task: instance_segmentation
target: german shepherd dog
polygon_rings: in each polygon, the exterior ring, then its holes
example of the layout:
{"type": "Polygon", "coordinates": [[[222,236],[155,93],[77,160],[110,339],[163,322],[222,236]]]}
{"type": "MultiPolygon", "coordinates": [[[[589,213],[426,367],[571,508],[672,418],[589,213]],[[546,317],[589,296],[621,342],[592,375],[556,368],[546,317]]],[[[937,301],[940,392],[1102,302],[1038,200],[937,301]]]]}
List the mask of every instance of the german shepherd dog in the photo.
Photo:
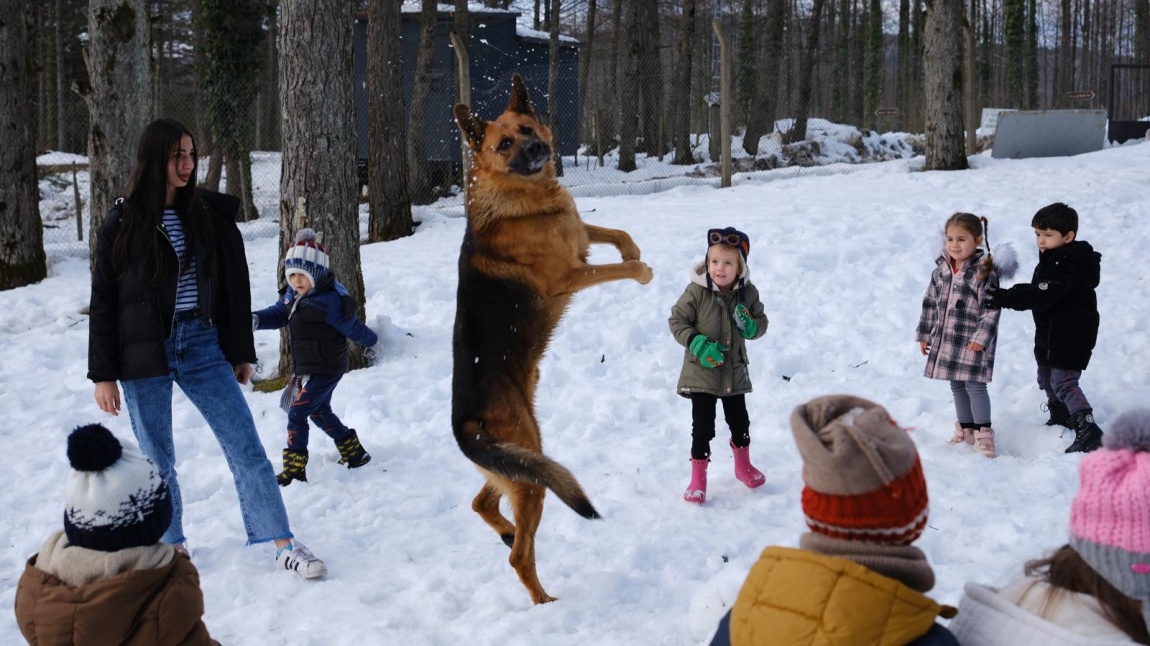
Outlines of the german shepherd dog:
{"type": "Polygon", "coordinates": [[[463,104],[454,106],[455,120],[470,149],[471,169],[466,188],[467,227],[460,250],[457,304],[453,342],[452,424],[455,438],[464,455],[477,465],[486,480],[471,506],[511,549],[509,561],[536,604],[556,600],[545,592],[536,574],[534,543],[547,487],[578,514],[589,519],[600,517],[571,472],[543,454],[541,434],[533,409],[540,364],[554,330],[575,292],[607,281],[633,279],[644,285],[652,279],[652,270],[640,260],[640,250],[626,232],[582,223],[571,194],[557,182],[553,162],[550,130],[538,121],[521,77],[515,73],[507,110],[494,121],[484,121],[463,104]],[[590,266],[587,262],[590,243],[610,243],[620,251],[623,263],[590,266]],[[508,495],[515,524],[503,516],[499,508],[501,496],[508,495]]]}

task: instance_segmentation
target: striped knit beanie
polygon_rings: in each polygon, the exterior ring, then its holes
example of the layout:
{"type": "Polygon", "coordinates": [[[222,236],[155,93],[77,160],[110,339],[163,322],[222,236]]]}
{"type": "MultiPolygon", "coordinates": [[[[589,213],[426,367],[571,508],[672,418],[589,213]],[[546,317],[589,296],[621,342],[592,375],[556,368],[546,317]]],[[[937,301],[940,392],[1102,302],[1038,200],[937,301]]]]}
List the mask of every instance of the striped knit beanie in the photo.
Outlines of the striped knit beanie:
{"type": "Polygon", "coordinates": [[[330,261],[327,249],[318,241],[316,232],[310,228],[302,228],[297,234],[296,242],[287,250],[284,260],[285,280],[295,273],[301,273],[308,277],[313,287],[329,273],[330,261]]]}
{"type": "Polygon", "coordinates": [[[1083,456],[1079,466],[1080,488],[1072,503],[1070,522],[1070,545],[1101,576],[1123,594],[1141,603],[1143,616],[1150,627],[1150,409],[1144,408],[1128,411],[1117,418],[1104,436],[1102,448],[1083,456]]]}
{"type": "Polygon", "coordinates": [[[72,545],[107,552],[157,543],[170,526],[172,515],[172,502],[168,487],[152,462],[137,449],[129,445],[124,445],[104,426],[93,424],[78,428],[69,435],[67,454],[73,470],[67,479],[64,518],[65,534],[72,545]]]}
{"type": "Polygon", "coordinates": [[[832,395],[817,398],[797,407],[791,415],[791,426],[803,463],[802,505],[807,524],[812,532],[838,539],[885,545],[909,545],[920,536],[926,525],[928,514],[927,489],[918,453],[906,430],[898,426],[885,409],[869,400],[847,395],[832,395]]]}

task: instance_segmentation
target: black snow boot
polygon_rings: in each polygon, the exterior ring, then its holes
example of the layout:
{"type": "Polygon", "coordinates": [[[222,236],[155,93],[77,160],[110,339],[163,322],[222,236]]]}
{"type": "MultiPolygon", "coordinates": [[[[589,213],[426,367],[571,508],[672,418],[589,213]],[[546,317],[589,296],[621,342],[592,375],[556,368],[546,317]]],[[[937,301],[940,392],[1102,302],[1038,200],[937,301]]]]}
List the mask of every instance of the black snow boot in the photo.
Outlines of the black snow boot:
{"type": "Polygon", "coordinates": [[[291,449],[285,448],[283,451],[283,462],[284,466],[283,471],[276,476],[277,483],[282,487],[290,485],[293,480],[307,482],[306,471],[306,467],[308,460],[308,450],[303,450],[291,449]]]}
{"type": "Polygon", "coordinates": [[[1054,426],[1058,425],[1071,428],[1069,421],[1070,413],[1066,405],[1058,399],[1050,399],[1041,408],[1049,413],[1050,418],[1045,423],[1046,426],[1054,426]]]}
{"type": "Polygon", "coordinates": [[[350,433],[346,438],[336,444],[338,450],[341,457],[339,464],[346,464],[349,469],[358,468],[368,463],[371,459],[371,457],[362,446],[354,429],[349,429],[350,433]]]}
{"type": "Polygon", "coordinates": [[[1066,449],[1065,453],[1080,452],[1092,452],[1101,446],[1103,433],[1101,429],[1095,422],[1091,409],[1085,409],[1071,414],[1067,421],[1067,426],[1075,431],[1075,441],[1066,449]]]}

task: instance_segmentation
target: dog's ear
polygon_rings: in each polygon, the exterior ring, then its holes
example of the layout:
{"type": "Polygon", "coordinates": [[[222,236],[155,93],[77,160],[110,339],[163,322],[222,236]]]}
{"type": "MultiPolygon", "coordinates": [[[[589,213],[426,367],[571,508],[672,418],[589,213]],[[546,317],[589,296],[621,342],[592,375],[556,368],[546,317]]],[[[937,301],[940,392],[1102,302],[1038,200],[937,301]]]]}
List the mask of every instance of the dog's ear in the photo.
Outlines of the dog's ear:
{"type": "Polygon", "coordinates": [[[454,108],[454,114],[456,122],[461,131],[468,141],[470,147],[477,151],[482,145],[486,131],[487,123],[471,111],[469,107],[463,104],[456,104],[454,108]]]}
{"type": "Polygon", "coordinates": [[[528,93],[526,86],[522,78],[518,73],[514,73],[512,77],[512,86],[511,95],[507,110],[511,112],[527,115],[534,118],[535,114],[528,93]]]}

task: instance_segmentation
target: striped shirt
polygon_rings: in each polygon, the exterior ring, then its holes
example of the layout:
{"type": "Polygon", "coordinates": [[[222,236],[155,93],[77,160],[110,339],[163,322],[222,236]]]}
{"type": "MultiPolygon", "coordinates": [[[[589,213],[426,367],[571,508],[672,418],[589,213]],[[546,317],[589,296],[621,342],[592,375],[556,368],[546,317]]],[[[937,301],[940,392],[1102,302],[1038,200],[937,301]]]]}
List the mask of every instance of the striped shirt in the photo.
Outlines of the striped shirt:
{"type": "MultiPolygon", "coordinates": [[[[198,294],[196,278],[196,263],[194,253],[189,260],[188,265],[180,274],[177,287],[175,310],[178,312],[198,307],[198,294]]],[[[186,239],[183,224],[175,210],[165,209],[163,216],[163,225],[178,258],[183,261],[186,248],[186,239]]]]}

